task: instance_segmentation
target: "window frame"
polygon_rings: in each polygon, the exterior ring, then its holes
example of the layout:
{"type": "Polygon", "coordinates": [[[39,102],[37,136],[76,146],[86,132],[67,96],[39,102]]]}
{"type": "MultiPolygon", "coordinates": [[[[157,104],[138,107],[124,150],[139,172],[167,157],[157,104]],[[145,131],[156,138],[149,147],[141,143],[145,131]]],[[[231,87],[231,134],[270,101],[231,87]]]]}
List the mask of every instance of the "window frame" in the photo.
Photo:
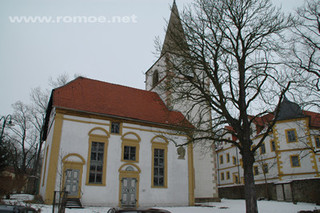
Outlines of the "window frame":
{"type": "Polygon", "coordinates": [[[259,168],[256,164],[254,167],[253,165],[253,170],[254,176],[256,176],[260,174],[259,172],[259,168]]]}
{"type": "Polygon", "coordinates": [[[318,136],[314,136],[315,142],[315,146],[316,148],[320,148],[320,135],[316,135],[318,136]],[[318,139],[318,144],[317,142],[318,139]]]}
{"type": "Polygon", "coordinates": [[[285,132],[287,143],[293,143],[298,142],[298,138],[297,133],[295,128],[291,128],[293,129],[289,129],[285,130],[285,132]],[[295,140],[296,141],[290,141],[289,138],[289,132],[293,132],[292,131],[294,132],[295,140]]]}
{"type": "Polygon", "coordinates": [[[226,174],[226,179],[229,180],[230,178],[230,171],[227,171],[226,174]]]}
{"type": "Polygon", "coordinates": [[[266,152],[266,147],[264,142],[262,142],[259,148],[260,150],[260,154],[265,154],[266,152]]]}
{"type": "Polygon", "coordinates": [[[152,88],[153,88],[159,84],[159,79],[160,81],[159,76],[159,71],[156,69],[152,74],[152,88]]]}
{"type": "Polygon", "coordinates": [[[139,140],[137,140],[123,139],[122,142],[122,148],[121,161],[131,163],[133,162],[138,163],[139,161],[139,153],[140,147],[139,140]],[[125,151],[125,147],[135,147],[135,160],[129,160],[124,158],[125,151]]]}
{"type": "Polygon", "coordinates": [[[221,182],[222,181],[226,180],[225,179],[224,172],[221,172],[220,175],[221,182]]]}
{"type": "Polygon", "coordinates": [[[299,155],[290,155],[290,159],[291,167],[293,168],[297,168],[301,167],[301,164],[299,155]],[[295,158],[296,156],[298,164],[297,166],[295,165],[294,164],[293,158],[295,158]]]}
{"type": "Polygon", "coordinates": [[[265,164],[262,164],[262,171],[264,174],[268,174],[269,172],[269,168],[267,163],[263,163],[265,164]]]}
{"type": "Polygon", "coordinates": [[[240,184],[239,175],[237,172],[235,173],[233,173],[233,183],[236,184],[240,184]]]}
{"type": "Polygon", "coordinates": [[[160,136],[157,136],[151,140],[152,145],[151,150],[152,154],[151,167],[151,188],[168,188],[168,148],[168,142],[164,137],[160,136]],[[156,149],[160,149],[164,150],[164,182],[163,186],[159,186],[154,184],[154,178],[155,170],[154,165],[155,155],[155,151],[156,149]],[[155,142],[155,140],[156,138],[160,138],[166,142],[155,142]]]}
{"type": "Polygon", "coordinates": [[[219,157],[219,163],[222,165],[224,162],[223,158],[223,154],[222,153],[219,157]]]}
{"type": "Polygon", "coordinates": [[[232,157],[233,161],[233,165],[237,165],[237,160],[235,156],[232,157]]]}
{"type": "Polygon", "coordinates": [[[110,134],[115,135],[122,135],[122,123],[119,121],[110,121],[110,134]],[[113,128],[113,124],[115,124],[118,123],[119,125],[119,132],[117,132],[119,133],[113,132],[114,131],[113,128]]]}
{"type": "Polygon", "coordinates": [[[270,140],[270,148],[271,152],[275,152],[276,150],[276,144],[275,140],[270,140]]]}
{"type": "Polygon", "coordinates": [[[106,173],[107,159],[108,141],[108,136],[96,135],[90,135],[89,133],[89,145],[88,152],[87,165],[86,184],[86,185],[93,186],[106,186],[106,177],[107,177],[106,173]],[[102,143],[104,143],[104,149],[102,174],[102,182],[100,183],[91,183],[89,182],[90,176],[91,157],[92,144],[93,142],[102,143]]]}
{"type": "Polygon", "coordinates": [[[226,163],[229,163],[230,161],[230,154],[228,153],[226,153],[226,163]]]}

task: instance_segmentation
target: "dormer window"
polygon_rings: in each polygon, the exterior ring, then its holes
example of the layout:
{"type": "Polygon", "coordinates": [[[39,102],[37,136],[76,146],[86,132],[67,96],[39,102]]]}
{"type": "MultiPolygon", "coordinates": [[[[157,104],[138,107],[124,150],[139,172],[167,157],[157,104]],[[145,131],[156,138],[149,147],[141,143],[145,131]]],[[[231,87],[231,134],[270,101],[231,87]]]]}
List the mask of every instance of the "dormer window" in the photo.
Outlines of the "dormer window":
{"type": "Polygon", "coordinates": [[[159,80],[159,74],[158,70],[156,70],[153,72],[152,83],[152,87],[154,87],[158,84],[159,80]]]}

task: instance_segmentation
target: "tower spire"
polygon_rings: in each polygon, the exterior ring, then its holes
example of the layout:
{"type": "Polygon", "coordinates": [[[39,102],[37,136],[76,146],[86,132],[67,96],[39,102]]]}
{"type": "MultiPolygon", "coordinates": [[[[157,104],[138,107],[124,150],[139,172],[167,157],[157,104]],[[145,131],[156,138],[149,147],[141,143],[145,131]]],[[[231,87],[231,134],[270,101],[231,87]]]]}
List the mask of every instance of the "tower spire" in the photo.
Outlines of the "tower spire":
{"type": "Polygon", "coordinates": [[[167,28],[165,39],[162,48],[161,55],[165,54],[166,52],[170,52],[182,50],[184,48],[186,48],[186,41],[179,13],[176,3],[176,0],[174,0],[171,9],[171,13],[167,28]]]}

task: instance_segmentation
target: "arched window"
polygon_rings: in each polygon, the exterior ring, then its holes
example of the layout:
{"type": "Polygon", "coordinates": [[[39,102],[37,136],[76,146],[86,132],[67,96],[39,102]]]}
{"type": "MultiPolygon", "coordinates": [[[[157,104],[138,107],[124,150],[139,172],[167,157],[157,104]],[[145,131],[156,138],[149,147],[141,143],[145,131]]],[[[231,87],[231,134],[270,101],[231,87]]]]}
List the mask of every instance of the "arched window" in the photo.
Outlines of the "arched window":
{"type": "Polygon", "coordinates": [[[141,141],[140,137],[136,133],[130,132],[129,132],[122,136],[122,155],[121,160],[127,162],[139,162],[139,149],[140,147],[139,142],[141,141]]]}
{"type": "Polygon", "coordinates": [[[159,75],[158,70],[155,70],[153,73],[152,86],[154,87],[158,84],[159,80],[159,75]]]}
{"type": "Polygon", "coordinates": [[[162,136],[156,136],[151,140],[152,146],[152,175],[152,183],[151,187],[154,188],[167,188],[167,179],[168,175],[167,173],[168,169],[167,166],[168,142],[166,138],[162,136]]]}
{"type": "Polygon", "coordinates": [[[88,151],[87,170],[87,176],[86,185],[106,186],[106,175],[107,155],[108,139],[110,135],[109,134],[105,129],[99,127],[92,129],[89,133],[89,147],[88,151]]]}

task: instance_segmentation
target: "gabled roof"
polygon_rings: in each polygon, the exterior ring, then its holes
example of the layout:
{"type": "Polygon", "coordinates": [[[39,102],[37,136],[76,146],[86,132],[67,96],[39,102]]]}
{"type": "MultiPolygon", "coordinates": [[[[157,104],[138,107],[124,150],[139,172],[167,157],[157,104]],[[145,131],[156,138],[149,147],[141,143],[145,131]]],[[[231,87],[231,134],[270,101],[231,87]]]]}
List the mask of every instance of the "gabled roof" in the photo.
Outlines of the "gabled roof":
{"type": "Polygon", "coordinates": [[[136,121],[183,128],[191,128],[193,127],[180,112],[174,111],[170,111],[165,105],[157,93],[123,86],[86,78],[80,77],[65,85],[52,91],[51,102],[52,107],[102,115],[109,116],[121,119],[128,119],[136,121]]]}

